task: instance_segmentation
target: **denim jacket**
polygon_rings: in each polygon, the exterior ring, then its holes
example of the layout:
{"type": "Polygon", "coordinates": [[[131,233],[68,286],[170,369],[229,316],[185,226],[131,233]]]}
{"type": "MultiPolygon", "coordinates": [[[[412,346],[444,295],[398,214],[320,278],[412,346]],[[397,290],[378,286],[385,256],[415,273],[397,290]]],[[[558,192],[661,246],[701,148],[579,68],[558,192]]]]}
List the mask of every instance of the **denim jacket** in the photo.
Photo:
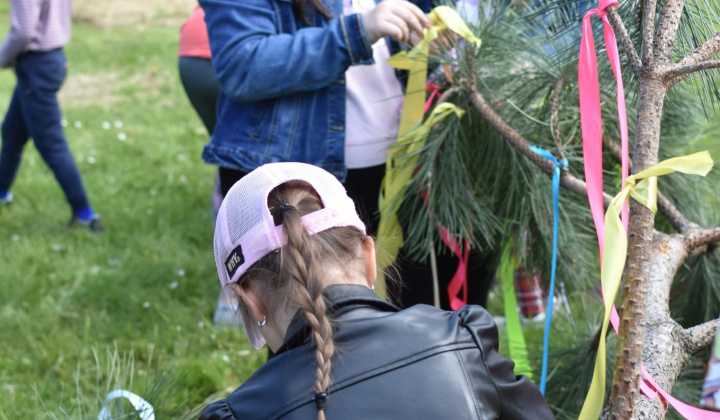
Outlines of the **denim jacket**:
{"type": "Polygon", "coordinates": [[[232,169],[250,171],[265,163],[284,161],[299,161],[320,166],[343,180],[346,173],[344,162],[345,116],[345,72],[350,65],[373,64],[372,48],[361,14],[343,15],[343,0],[323,0],[327,9],[334,17],[327,20],[308,3],[306,14],[313,26],[305,25],[293,15],[292,0],[199,0],[205,12],[214,65],[221,90],[218,102],[218,119],[212,139],[204,148],[203,157],[205,162],[232,169]]]}

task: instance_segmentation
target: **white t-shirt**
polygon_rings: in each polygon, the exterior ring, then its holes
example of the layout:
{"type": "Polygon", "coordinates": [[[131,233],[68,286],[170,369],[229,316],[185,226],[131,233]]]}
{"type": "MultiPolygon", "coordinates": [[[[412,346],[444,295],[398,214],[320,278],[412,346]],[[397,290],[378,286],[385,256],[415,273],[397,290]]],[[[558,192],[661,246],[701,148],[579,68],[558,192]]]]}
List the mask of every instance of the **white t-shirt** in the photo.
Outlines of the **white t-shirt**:
{"type": "MultiPolygon", "coordinates": [[[[373,45],[373,53],[375,64],[352,66],[346,71],[346,116],[345,163],[348,168],[354,169],[380,165],[386,161],[388,149],[396,141],[404,97],[402,88],[393,68],[386,62],[390,55],[384,39],[381,39],[373,45]]],[[[364,13],[375,7],[374,0],[344,0],[344,14],[364,13]]]]}

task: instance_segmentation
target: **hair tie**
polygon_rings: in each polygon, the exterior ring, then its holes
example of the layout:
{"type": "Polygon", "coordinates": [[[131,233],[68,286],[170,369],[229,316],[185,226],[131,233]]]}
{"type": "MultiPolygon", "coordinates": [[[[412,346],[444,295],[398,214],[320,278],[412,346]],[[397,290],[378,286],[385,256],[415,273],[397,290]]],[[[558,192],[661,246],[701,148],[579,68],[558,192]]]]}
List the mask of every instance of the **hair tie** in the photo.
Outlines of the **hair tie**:
{"type": "Polygon", "coordinates": [[[327,406],[327,392],[322,392],[320,393],[316,393],[314,398],[318,411],[324,411],[327,406]]]}
{"type": "Polygon", "coordinates": [[[279,210],[281,216],[283,216],[286,211],[291,211],[289,210],[297,211],[297,208],[294,206],[287,203],[285,203],[278,206],[278,210],[279,210]]]}

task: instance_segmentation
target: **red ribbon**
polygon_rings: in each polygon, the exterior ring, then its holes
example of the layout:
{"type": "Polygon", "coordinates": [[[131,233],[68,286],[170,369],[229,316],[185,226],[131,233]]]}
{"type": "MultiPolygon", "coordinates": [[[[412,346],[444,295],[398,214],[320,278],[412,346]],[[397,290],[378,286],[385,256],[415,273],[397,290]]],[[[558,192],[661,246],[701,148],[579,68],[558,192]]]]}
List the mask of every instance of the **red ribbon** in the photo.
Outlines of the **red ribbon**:
{"type": "Polygon", "coordinates": [[[424,113],[427,114],[436,98],[440,98],[440,86],[433,82],[429,82],[426,86],[426,92],[431,93],[426,101],[424,109],[424,113]]]}
{"type": "MultiPolygon", "coordinates": [[[[588,196],[598,238],[601,262],[604,240],[604,209],[602,163],[602,125],[597,61],[591,22],[592,15],[602,18],[604,29],[604,39],[608,56],[617,84],[617,104],[620,128],[622,153],[621,166],[623,183],[629,172],[628,132],[624,89],[621,73],[619,56],[615,34],[606,16],[606,7],[619,5],[618,0],[599,0],[599,8],[588,11],[582,20],[582,36],[578,68],[579,92],[585,173],[588,196]]],[[[668,403],[688,420],[720,420],[720,413],[693,407],[676,399],[658,385],[643,364],[641,365],[640,392],[651,400],[659,396],[664,406],[668,403]]],[[[619,326],[619,318],[616,308],[613,307],[610,320],[617,334],[619,326]]],[[[628,207],[626,203],[622,211],[622,221],[627,231],[628,225],[628,207]]]]}
{"type": "Polygon", "coordinates": [[[459,264],[455,274],[449,283],[447,288],[450,306],[453,310],[458,310],[467,304],[468,297],[467,282],[467,270],[469,259],[470,244],[468,240],[464,241],[463,245],[464,251],[461,247],[458,240],[450,234],[447,228],[441,224],[436,227],[440,230],[443,243],[455,254],[459,261],[459,264]],[[458,294],[462,289],[463,297],[459,299],[458,294]]]}
{"type": "MultiPolygon", "coordinates": [[[[459,259],[458,267],[453,277],[448,284],[447,288],[450,306],[453,310],[457,310],[466,305],[468,300],[467,281],[467,270],[469,259],[470,243],[466,239],[464,242],[464,253],[456,238],[452,236],[448,230],[443,224],[438,222],[436,228],[441,234],[441,238],[443,242],[455,255],[459,259]],[[463,297],[459,299],[458,294],[462,289],[463,297]]],[[[424,111],[427,114],[436,99],[440,97],[440,86],[433,82],[429,82],[426,86],[426,90],[429,94],[424,111]]],[[[426,205],[428,204],[427,191],[424,191],[422,198],[426,205]]],[[[416,173],[418,168],[415,168],[416,173]]]]}

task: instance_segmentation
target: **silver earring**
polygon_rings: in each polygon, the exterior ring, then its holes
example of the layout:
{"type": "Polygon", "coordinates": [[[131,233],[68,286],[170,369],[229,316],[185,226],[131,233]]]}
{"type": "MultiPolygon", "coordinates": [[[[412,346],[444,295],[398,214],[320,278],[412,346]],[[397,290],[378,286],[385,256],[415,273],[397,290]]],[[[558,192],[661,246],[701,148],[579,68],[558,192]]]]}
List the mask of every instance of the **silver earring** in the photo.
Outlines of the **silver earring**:
{"type": "Polygon", "coordinates": [[[258,326],[262,328],[263,327],[265,326],[267,321],[265,315],[263,315],[263,319],[261,323],[261,321],[256,321],[258,326]]]}
{"type": "Polygon", "coordinates": [[[373,283],[370,287],[371,290],[374,290],[375,289],[375,285],[373,283]]]}

